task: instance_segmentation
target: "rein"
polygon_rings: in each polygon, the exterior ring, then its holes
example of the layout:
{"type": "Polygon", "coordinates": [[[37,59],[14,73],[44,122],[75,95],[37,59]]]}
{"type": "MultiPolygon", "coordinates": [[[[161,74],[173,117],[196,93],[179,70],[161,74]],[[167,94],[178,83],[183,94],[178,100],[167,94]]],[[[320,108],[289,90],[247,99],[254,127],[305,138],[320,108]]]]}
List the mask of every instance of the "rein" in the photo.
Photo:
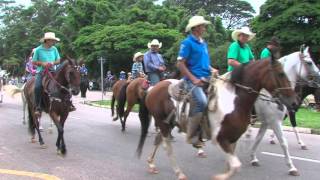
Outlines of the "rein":
{"type": "Polygon", "coordinates": [[[49,70],[49,68],[45,68],[44,72],[43,73],[43,74],[47,74],[52,81],[59,87],[62,89],[66,90],[69,94],[71,94],[69,88],[68,88],[64,86],[55,79],[52,74],[49,70]]]}

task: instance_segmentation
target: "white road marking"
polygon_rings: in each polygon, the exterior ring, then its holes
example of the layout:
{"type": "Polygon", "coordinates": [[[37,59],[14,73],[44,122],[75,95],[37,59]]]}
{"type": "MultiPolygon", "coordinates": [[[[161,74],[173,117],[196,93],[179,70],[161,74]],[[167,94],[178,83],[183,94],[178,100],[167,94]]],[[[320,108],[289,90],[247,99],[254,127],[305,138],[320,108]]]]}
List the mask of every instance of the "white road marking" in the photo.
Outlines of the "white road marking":
{"type": "MultiPolygon", "coordinates": [[[[320,165],[320,160],[317,160],[305,158],[293,156],[290,157],[293,159],[305,161],[316,163],[319,163],[320,165]]],[[[284,157],[284,155],[275,153],[265,152],[260,152],[263,154],[273,156],[280,157],[284,157]]]]}
{"type": "Polygon", "coordinates": [[[68,117],[72,119],[80,120],[81,118],[73,116],[68,117]]]}

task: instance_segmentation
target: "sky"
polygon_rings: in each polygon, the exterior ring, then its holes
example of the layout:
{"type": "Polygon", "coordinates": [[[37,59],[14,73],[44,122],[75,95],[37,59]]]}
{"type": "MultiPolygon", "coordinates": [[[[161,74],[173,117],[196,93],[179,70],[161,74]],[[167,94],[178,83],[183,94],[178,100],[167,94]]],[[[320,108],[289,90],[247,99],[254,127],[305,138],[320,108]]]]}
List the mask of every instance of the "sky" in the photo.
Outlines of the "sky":
{"type": "MultiPolygon", "coordinates": [[[[262,4],[265,4],[263,3],[267,0],[244,0],[250,3],[253,7],[256,12],[255,16],[256,15],[259,14],[259,9],[262,4]]],[[[29,0],[15,0],[17,4],[26,5],[28,5],[32,2],[29,0]]],[[[160,4],[163,0],[158,0],[160,4]]]]}

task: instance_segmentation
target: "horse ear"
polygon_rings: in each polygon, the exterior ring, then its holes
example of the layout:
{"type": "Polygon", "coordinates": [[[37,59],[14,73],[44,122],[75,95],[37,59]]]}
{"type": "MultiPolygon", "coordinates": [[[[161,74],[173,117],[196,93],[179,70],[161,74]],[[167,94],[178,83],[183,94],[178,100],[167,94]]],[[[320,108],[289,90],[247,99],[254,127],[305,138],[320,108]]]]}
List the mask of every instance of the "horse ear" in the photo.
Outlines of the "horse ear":
{"type": "Polygon", "coordinates": [[[300,53],[303,53],[305,49],[305,44],[302,44],[300,47],[300,53]]]}

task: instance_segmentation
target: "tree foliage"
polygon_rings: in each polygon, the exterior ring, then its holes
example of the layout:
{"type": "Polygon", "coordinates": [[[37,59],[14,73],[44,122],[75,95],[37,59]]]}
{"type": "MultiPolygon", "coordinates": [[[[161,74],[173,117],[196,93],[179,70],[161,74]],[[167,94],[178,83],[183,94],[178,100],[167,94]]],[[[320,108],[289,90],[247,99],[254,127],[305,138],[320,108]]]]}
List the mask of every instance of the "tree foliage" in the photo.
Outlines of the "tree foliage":
{"type": "Polygon", "coordinates": [[[320,10],[320,1],[314,0],[306,0],[302,1],[298,0],[284,0],[280,1],[274,0],[268,0],[261,8],[260,14],[253,20],[252,25],[253,29],[257,32],[257,37],[255,47],[260,49],[265,46],[265,42],[269,40],[272,36],[276,36],[280,39],[282,48],[282,54],[287,54],[294,51],[294,50],[298,50],[299,46],[304,43],[313,47],[313,51],[319,50],[320,46],[320,10]]]}

